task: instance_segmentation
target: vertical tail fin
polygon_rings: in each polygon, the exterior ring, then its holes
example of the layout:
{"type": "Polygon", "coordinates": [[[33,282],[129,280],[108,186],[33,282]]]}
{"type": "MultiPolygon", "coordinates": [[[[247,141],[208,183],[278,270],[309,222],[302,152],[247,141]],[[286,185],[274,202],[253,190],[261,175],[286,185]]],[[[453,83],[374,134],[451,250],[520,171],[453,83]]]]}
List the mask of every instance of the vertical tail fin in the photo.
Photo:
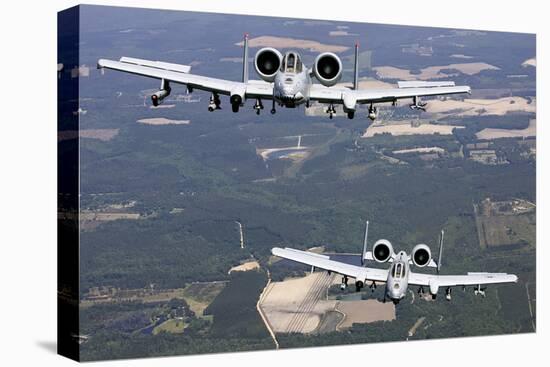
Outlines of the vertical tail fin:
{"type": "Polygon", "coordinates": [[[358,57],[358,53],[359,45],[358,40],[355,44],[355,51],[354,70],[354,74],[353,89],[356,90],[359,88],[359,83],[358,85],[359,79],[359,72],[358,57]]]}
{"type": "Polygon", "coordinates": [[[243,55],[243,63],[242,82],[247,84],[248,80],[248,63],[249,65],[248,58],[248,37],[249,37],[248,33],[244,33],[243,50],[244,48],[243,55]]]}
{"type": "Polygon", "coordinates": [[[439,251],[438,259],[437,264],[437,272],[439,273],[440,271],[442,259],[443,244],[444,236],[444,230],[441,230],[440,238],[439,251]]]}
{"type": "Polygon", "coordinates": [[[366,221],[366,224],[364,237],[363,250],[361,257],[361,264],[364,265],[366,257],[367,250],[368,232],[369,225],[369,221],[366,221]]]}

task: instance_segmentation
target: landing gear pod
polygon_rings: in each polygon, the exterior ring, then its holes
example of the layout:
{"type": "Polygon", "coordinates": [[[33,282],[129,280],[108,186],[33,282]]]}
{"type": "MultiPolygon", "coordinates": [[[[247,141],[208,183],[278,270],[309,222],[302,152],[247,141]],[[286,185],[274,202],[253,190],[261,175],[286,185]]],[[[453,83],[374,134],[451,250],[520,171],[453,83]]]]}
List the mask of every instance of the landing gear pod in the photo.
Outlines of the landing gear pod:
{"type": "Polygon", "coordinates": [[[221,103],[220,99],[218,94],[214,93],[213,93],[210,98],[210,99],[208,107],[208,111],[212,112],[216,110],[221,109],[220,105],[221,103]]]}
{"type": "Polygon", "coordinates": [[[243,106],[245,98],[246,87],[242,87],[244,88],[237,88],[231,91],[230,100],[231,105],[232,107],[232,111],[236,113],[237,112],[239,111],[239,106],[243,106]]]}
{"type": "Polygon", "coordinates": [[[348,119],[353,119],[355,115],[356,105],[357,104],[356,97],[350,93],[346,93],[343,97],[343,107],[344,111],[347,115],[348,119]]]}
{"type": "Polygon", "coordinates": [[[171,91],[171,87],[169,86],[169,82],[163,79],[162,78],[160,90],[159,91],[154,93],[151,97],[152,104],[156,107],[161,104],[164,99],[169,96],[171,91]]]}
{"type": "Polygon", "coordinates": [[[371,105],[368,110],[368,118],[372,121],[374,121],[377,117],[378,111],[377,107],[371,105]]]}
{"type": "Polygon", "coordinates": [[[430,282],[429,285],[429,290],[431,295],[434,300],[436,299],[439,288],[439,284],[438,284],[434,282],[430,282]]]}

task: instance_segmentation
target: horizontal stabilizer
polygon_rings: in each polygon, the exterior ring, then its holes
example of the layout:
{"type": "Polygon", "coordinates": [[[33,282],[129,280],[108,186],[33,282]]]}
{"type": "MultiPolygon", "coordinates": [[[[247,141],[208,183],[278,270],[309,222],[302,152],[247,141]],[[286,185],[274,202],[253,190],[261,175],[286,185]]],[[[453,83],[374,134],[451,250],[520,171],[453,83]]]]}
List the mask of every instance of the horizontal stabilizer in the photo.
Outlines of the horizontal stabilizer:
{"type": "Polygon", "coordinates": [[[427,87],[425,88],[436,87],[454,87],[455,85],[456,84],[452,81],[438,81],[434,82],[424,81],[399,81],[397,86],[401,89],[406,88],[422,88],[427,87]]]}
{"type": "Polygon", "coordinates": [[[186,65],[169,63],[158,61],[153,61],[135,58],[127,57],[122,57],[119,62],[130,64],[150,67],[163,70],[179,72],[184,73],[189,73],[191,69],[191,65],[186,65]]]}

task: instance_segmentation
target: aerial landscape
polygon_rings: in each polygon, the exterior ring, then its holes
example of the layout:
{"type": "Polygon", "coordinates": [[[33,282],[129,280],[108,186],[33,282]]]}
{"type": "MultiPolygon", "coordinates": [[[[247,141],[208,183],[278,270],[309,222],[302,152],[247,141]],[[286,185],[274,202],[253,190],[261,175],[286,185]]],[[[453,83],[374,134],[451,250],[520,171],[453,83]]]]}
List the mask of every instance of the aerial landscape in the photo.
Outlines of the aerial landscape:
{"type": "Polygon", "coordinates": [[[62,131],[58,137],[59,147],[77,137],[80,142],[80,334],[78,338],[83,360],[111,359],[411,340],[536,332],[536,38],[531,34],[343,22],[90,6],[81,6],[79,67],[70,71],[58,67],[58,78],[79,78],[79,131],[62,131]],[[207,111],[210,94],[175,84],[163,104],[153,106],[149,97],[159,89],[158,80],[95,68],[98,58],[117,60],[123,56],[191,65],[194,73],[238,81],[242,74],[243,33],[249,33],[250,79],[258,79],[252,67],[253,55],[263,47],[299,51],[305,64],[312,65],[319,52],[335,52],[343,61],[342,88],[353,84],[354,44],[359,41],[359,88],[394,89],[399,81],[451,81],[471,87],[471,94],[424,98],[425,111],[410,108],[408,100],[378,105],[377,120],[368,119],[369,105],[359,105],[352,120],[338,104],[331,119],[323,103],[315,102],[308,108],[278,108],[276,114],[254,112],[254,100],[246,100],[238,113],[232,113],[228,97],[222,95],[221,110],[207,111]],[[474,272],[514,273],[518,283],[486,286],[482,296],[472,287],[456,288],[451,302],[442,297],[435,299],[411,286],[401,303],[386,302],[383,287],[341,288],[341,276],[272,255],[272,247],[291,247],[359,265],[366,221],[370,221],[369,246],[382,237],[391,240],[394,247],[408,251],[423,242],[437,255],[438,235],[445,230],[445,249],[441,275],[474,272]]]}

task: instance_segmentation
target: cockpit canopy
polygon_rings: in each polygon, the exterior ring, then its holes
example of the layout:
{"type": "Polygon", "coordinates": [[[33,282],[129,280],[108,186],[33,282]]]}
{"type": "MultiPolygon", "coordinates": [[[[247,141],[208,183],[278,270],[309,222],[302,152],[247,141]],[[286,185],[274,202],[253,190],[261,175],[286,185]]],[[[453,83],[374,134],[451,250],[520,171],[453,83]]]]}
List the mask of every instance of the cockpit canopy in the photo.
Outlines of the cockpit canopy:
{"type": "Polygon", "coordinates": [[[405,277],[405,272],[406,272],[404,264],[397,262],[398,263],[394,263],[392,267],[392,277],[396,279],[400,279],[404,277],[405,277]]]}
{"type": "Polygon", "coordinates": [[[281,66],[281,70],[282,72],[291,73],[298,73],[302,72],[303,65],[301,59],[300,55],[298,53],[291,51],[285,53],[281,66]]]}

